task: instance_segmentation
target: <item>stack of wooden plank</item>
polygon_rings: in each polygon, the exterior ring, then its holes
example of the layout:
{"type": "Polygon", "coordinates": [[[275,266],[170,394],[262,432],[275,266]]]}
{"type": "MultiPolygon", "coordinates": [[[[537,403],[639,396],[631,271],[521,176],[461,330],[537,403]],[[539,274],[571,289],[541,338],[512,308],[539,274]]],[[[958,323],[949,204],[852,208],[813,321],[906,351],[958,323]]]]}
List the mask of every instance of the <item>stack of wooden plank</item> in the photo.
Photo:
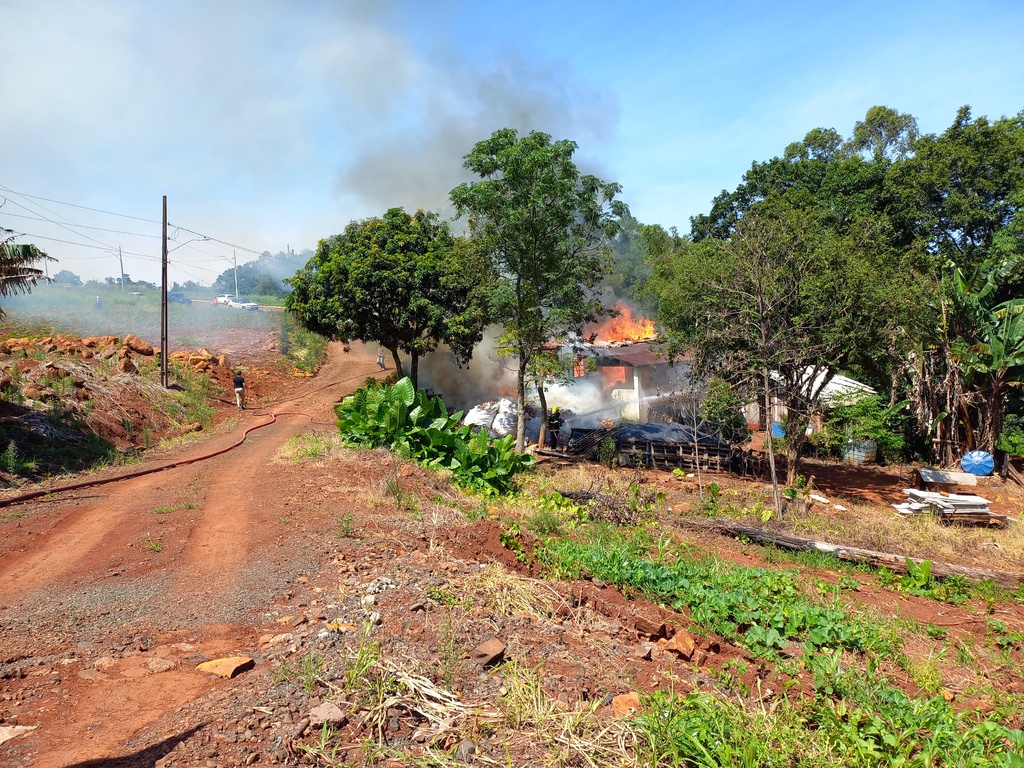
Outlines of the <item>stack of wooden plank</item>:
{"type": "Polygon", "coordinates": [[[1004,525],[1007,520],[1007,516],[991,513],[988,499],[974,495],[956,494],[905,488],[904,492],[909,498],[908,502],[892,505],[901,515],[934,514],[939,515],[945,522],[965,522],[1004,525]]]}

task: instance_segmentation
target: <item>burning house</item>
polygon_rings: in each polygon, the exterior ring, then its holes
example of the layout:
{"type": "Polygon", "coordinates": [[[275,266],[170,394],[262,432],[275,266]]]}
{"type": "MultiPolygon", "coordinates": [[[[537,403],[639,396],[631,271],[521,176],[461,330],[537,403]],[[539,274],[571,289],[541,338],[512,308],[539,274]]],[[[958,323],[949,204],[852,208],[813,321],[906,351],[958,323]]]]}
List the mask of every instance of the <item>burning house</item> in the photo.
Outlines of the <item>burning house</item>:
{"type": "Polygon", "coordinates": [[[634,316],[628,306],[616,304],[618,315],[587,329],[587,342],[575,362],[573,386],[555,386],[548,389],[548,403],[558,403],[560,398],[569,400],[572,416],[565,421],[570,433],[567,442],[567,453],[592,455],[605,438],[614,439],[620,464],[645,466],[728,469],[733,449],[718,439],[715,430],[699,418],[693,387],[688,377],[689,367],[685,360],[669,363],[654,345],[656,331],[652,320],[634,316]],[[576,406],[573,390],[586,394],[587,400],[583,408],[576,406]]]}
{"type": "MultiPolygon", "coordinates": [[[[717,439],[717,432],[695,416],[696,405],[685,359],[671,364],[657,351],[654,322],[634,315],[625,304],[617,304],[617,315],[585,329],[585,343],[561,349],[559,353],[571,357],[574,375],[571,384],[550,383],[545,388],[548,407],[558,406],[565,419],[559,435],[564,450],[557,453],[593,458],[601,441],[610,436],[615,442],[622,464],[673,467],[694,467],[727,469],[732,449],[717,439]]],[[[505,360],[485,352],[475,357],[470,370],[457,370],[449,364],[421,366],[421,380],[443,392],[448,405],[466,411],[465,421],[498,436],[514,433],[517,419],[514,377],[505,360]]],[[[540,430],[540,413],[530,413],[527,422],[527,438],[535,442],[540,430]]]]}

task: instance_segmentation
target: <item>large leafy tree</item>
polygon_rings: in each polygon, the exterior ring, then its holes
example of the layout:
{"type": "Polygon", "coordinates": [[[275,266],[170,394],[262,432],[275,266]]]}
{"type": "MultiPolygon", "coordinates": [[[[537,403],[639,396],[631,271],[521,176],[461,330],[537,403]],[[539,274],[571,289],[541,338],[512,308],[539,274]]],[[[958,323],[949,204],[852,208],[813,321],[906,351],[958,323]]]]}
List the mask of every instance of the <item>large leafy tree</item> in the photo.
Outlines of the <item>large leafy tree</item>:
{"type": "Polygon", "coordinates": [[[293,289],[286,299],[286,306],[304,326],[335,340],[377,343],[391,352],[397,371],[404,372],[401,353],[409,354],[411,383],[417,384],[419,358],[443,342],[449,346],[460,364],[468,361],[483,332],[487,319],[484,295],[491,278],[488,266],[464,241],[453,236],[449,228],[436,214],[420,210],[410,215],[400,208],[389,209],[383,217],[351,222],[342,233],[321,241],[312,259],[289,281],[293,289]]]}
{"type": "Polygon", "coordinates": [[[618,218],[628,212],[623,202],[614,200],[621,187],[581,173],[572,159],[578,145],[568,140],[552,141],[550,135],[534,131],[521,138],[515,130],[505,128],[478,143],[465,158],[464,166],[481,177],[480,181],[461,185],[451,191],[451,199],[460,215],[466,215],[473,243],[490,257],[499,279],[488,294],[493,319],[502,325],[501,351],[517,361],[517,393],[519,409],[516,448],[521,451],[525,447],[526,385],[529,380],[543,382],[544,347],[577,338],[583,326],[604,312],[597,289],[605,273],[609,238],[616,232],[618,218]]]}
{"type": "Polygon", "coordinates": [[[697,372],[722,376],[750,397],[766,404],[776,397],[789,412],[786,446],[789,482],[796,477],[809,418],[818,406],[820,393],[837,372],[853,372],[883,386],[890,374],[892,356],[917,325],[926,286],[920,278],[921,266],[913,258],[914,231],[905,218],[891,216],[890,192],[886,186],[886,170],[891,162],[882,151],[868,160],[844,145],[841,135],[830,129],[817,129],[785,149],[784,156],[753,165],[737,189],[717,196],[709,214],[692,219],[691,243],[660,242],[664,255],[656,262],[652,286],[660,300],[660,316],[676,351],[687,351],[697,372]]]}
{"type": "MultiPolygon", "coordinates": [[[[33,245],[15,243],[16,235],[12,230],[0,229],[0,295],[5,296],[29,292],[39,279],[45,279],[44,271],[33,265],[45,261],[57,261],[33,245]]],[[[0,320],[6,315],[0,307],[0,320]]]]}
{"type": "MultiPolygon", "coordinates": [[[[660,298],[660,318],[668,333],[672,354],[686,353],[695,374],[724,379],[770,412],[774,398],[784,406],[788,415],[785,449],[789,484],[796,478],[809,422],[823,390],[839,370],[848,368],[864,351],[875,346],[874,337],[883,331],[887,320],[886,296],[875,273],[879,262],[872,256],[878,244],[865,235],[861,240],[836,233],[819,210],[781,207],[748,210],[729,239],[709,238],[677,251],[657,264],[652,283],[660,298]]],[[[774,450],[768,452],[774,480],[774,450]]]]}
{"type": "Polygon", "coordinates": [[[952,463],[963,450],[978,447],[992,451],[999,437],[1009,387],[1019,383],[1021,374],[1013,336],[1019,328],[1012,303],[1024,288],[1024,223],[1024,114],[993,121],[972,117],[968,106],[960,109],[952,125],[942,134],[925,136],[913,143],[914,156],[892,166],[886,179],[895,203],[916,226],[920,254],[928,262],[936,295],[931,305],[932,327],[906,359],[906,370],[920,425],[932,436],[937,449],[934,459],[952,463]]]}
{"type": "Polygon", "coordinates": [[[64,269],[56,273],[53,277],[53,281],[58,284],[74,286],[80,286],[83,284],[81,278],[70,270],[64,269]]]}

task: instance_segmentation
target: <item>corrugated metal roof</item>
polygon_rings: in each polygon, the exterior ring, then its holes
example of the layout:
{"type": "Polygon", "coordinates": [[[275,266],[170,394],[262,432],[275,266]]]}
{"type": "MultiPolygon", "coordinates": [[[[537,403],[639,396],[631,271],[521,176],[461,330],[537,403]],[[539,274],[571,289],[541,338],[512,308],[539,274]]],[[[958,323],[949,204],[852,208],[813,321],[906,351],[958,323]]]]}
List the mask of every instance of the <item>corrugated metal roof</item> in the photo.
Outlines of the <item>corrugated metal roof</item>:
{"type": "Polygon", "coordinates": [[[648,343],[643,342],[635,344],[616,347],[603,347],[595,346],[591,349],[596,354],[599,364],[622,364],[632,366],[657,365],[664,364],[668,361],[663,357],[658,357],[648,343]]]}

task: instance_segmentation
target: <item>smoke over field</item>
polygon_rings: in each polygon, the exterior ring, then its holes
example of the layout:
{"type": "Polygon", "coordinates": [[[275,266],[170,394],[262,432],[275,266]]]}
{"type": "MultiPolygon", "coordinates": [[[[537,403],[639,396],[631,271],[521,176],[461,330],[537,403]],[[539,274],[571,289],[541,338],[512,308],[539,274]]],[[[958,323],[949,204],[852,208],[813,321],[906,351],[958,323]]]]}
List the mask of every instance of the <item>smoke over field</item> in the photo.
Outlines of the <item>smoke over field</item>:
{"type": "MultiPolygon", "coordinates": [[[[142,288],[142,296],[136,296],[116,288],[89,286],[75,287],[50,284],[35,287],[30,295],[4,297],[1,305],[7,314],[6,325],[15,327],[21,323],[52,328],[56,332],[66,332],[81,336],[106,335],[124,336],[132,332],[156,346],[160,344],[160,291],[142,288]],[[103,304],[97,307],[95,301],[98,294],[103,304]]],[[[169,350],[204,347],[221,352],[232,352],[243,347],[239,337],[245,335],[251,338],[253,331],[265,332],[268,338],[279,331],[281,315],[277,312],[236,310],[225,307],[213,308],[210,304],[197,302],[191,305],[168,304],[169,350]]]]}

